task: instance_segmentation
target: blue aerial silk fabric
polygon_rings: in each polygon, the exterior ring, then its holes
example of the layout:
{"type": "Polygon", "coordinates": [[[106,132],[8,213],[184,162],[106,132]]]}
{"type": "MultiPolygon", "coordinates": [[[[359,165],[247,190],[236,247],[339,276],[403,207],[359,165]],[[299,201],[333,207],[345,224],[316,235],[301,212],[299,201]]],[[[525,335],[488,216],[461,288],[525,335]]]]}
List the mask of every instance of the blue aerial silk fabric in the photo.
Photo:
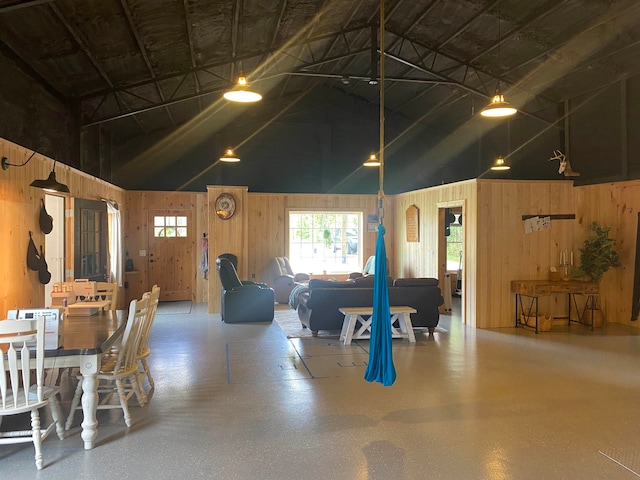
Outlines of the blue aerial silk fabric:
{"type": "Polygon", "coordinates": [[[397,377],[393,361],[389,297],[386,266],[386,249],[384,239],[385,229],[383,225],[379,223],[376,250],[374,288],[373,295],[373,309],[369,356],[369,360],[364,378],[370,382],[376,381],[386,386],[392,385],[397,377]]]}

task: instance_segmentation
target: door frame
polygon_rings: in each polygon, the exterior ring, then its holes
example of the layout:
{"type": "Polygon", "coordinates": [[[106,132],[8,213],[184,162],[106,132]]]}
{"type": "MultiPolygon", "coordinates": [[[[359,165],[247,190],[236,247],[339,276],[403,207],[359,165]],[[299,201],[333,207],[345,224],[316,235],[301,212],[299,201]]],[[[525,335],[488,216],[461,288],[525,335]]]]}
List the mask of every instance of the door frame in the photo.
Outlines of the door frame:
{"type": "MultiPolygon", "coordinates": [[[[466,204],[465,200],[452,200],[454,201],[440,202],[437,203],[438,213],[438,226],[437,230],[438,240],[437,256],[438,260],[438,277],[441,287],[441,289],[444,293],[444,285],[447,259],[446,254],[445,219],[445,210],[452,208],[461,208],[462,219],[466,218],[466,204]]],[[[467,229],[463,222],[462,249],[463,254],[462,257],[462,281],[461,310],[461,323],[466,325],[466,306],[465,297],[467,290],[466,284],[468,276],[463,272],[466,272],[467,254],[467,229]]]]}

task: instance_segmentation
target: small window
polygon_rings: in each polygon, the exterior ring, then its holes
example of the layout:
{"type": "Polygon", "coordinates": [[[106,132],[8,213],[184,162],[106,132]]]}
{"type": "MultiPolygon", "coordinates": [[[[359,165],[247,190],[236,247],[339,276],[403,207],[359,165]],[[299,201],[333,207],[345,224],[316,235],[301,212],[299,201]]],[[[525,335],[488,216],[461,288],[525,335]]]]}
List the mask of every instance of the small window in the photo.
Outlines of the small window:
{"type": "Polygon", "coordinates": [[[463,238],[462,213],[454,213],[455,220],[449,224],[450,230],[450,234],[446,237],[447,259],[447,271],[456,271],[461,268],[462,260],[463,238]]]}
{"type": "Polygon", "coordinates": [[[166,216],[154,216],[154,237],[174,238],[177,237],[187,237],[188,228],[187,223],[187,216],[174,216],[168,215],[166,216]]]}
{"type": "Polygon", "coordinates": [[[361,251],[362,213],[350,211],[290,211],[289,216],[289,232],[288,257],[295,271],[311,273],[347,273],[362,270],[361,251]]]}

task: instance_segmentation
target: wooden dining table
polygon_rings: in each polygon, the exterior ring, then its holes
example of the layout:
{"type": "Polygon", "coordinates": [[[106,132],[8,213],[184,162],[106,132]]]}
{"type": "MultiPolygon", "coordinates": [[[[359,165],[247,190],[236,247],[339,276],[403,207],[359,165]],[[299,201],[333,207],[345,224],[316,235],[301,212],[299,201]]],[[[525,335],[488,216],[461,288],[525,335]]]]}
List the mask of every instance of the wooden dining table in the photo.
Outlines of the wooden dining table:
{"type": "Polygon", "coordinates": [[[83,316],[79,315],[64,315],[62,322],[62,328],[59,335],[59,348],[55,350],[49,350],[45,352],[45,368],[79,368],[82,375],[82,404],[83,416],[81,436],[84,442],[84,449],[93,449],[98,433],[98,423],[96,415],[98,402],[98,384],[97,375],[101,366],[102,354],[110,349],[122,336],[126,322],[125,312],[120,312],[115,316],[112,311],[100,311],[96,314],[83,316]]]}

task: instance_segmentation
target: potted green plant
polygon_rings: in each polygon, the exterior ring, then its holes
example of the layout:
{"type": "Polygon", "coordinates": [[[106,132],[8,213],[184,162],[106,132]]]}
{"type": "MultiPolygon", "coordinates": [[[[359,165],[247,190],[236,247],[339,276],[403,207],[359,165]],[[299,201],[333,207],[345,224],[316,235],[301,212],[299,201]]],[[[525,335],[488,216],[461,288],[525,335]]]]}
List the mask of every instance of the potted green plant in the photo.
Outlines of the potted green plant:
{"type": "MultiPolygon", "coordinates": [[[[620,266],[620,257],[618,252],[614,249],[615,239],[609,238],[609,232],[611,227],[603,227],[598,222],[593,222],[590,227],[592,234],[585,240],[582,248],[580,248],[580,265],[572,273],[574,278],[585,278],[592,282],[599,283],[605,273],[612,267],[620,266]]],[[[588,302],[583,313],[582,321],[589,323],[593,322],[593,326],[598,327],[604,323],[604,316],[596,302],[596,297],[590,297],[592,302],[588,302]]]]}
{"type": "Polygon", "coordinates": [[[611,227],[603,227],[598,222],[593,222],[590,227],[593,233],[585,240],[584,245],[580,250],[580,265],[573,275],[577,277],[585,277],[590,281],[597,283],[601,281],[603,274],[612,267],[620,266],[620,260],[619,253],[614,249],[615,239],[609,238],[609,232],[611,227]]]}

